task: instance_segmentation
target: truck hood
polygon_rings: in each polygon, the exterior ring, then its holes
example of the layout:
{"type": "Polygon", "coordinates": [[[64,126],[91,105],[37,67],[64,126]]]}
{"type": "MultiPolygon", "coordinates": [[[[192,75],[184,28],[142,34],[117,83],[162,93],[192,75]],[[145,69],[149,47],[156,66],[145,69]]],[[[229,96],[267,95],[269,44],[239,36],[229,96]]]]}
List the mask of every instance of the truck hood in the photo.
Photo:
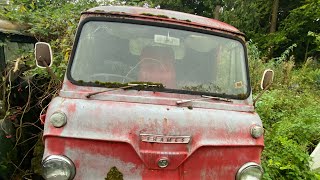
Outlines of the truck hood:
{"type": "Polygon", "coordinates": [[[177,168],[183,161],[200,147],[211,146],[258,146],[263,147],[263,138],[256,139],[251,137],[249,128],[253,125],[258,125],[262,126],[260,118],[256,113],[250,112],[242,112],[212,109],[180,107],[165,105],[158,105],[135,103],[95,100],[75,99],[57,97],[51,103],[47,112],[47,119],[45,125],[44,137],[55,136],[68,138],[116,142],[121,142],[129,144],[149,168],[158,168],[154,161],[161,153],[165,152],[172,153],[177,161],[170,168],[177,168]],[[51,115],[57,111],[65,113],[67,117],[67,124],[61,128],[55,128],[48,122],[51,115]],[[150,135],[149,140],[150,142],[156,135],[160,136],[173,138],[177,137],[186,137],[185,142],[181,143],[164,143],[143,142],[148,137],[145,135],[150,135]]]}

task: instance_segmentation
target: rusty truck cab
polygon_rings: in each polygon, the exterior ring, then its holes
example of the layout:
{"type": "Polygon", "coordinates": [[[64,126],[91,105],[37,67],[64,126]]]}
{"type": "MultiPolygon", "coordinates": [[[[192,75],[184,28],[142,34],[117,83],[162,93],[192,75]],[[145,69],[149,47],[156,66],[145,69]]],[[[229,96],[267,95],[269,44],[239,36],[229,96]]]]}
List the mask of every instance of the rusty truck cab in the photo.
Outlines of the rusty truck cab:
{"type": "Polygon", "coordinates": [[[244,34],[234,27],[219,21],[185,13],[148,8],[107,6],[94,8],[82,13],[68,67],[59,96],[52,100],[47,111],[43,137],[45,146],[43,161],[43,176],[47,179],[102,179],[106,178],[141,179],[261,179],[263,171],[260,165],[260,157],[264,146],[262,122],[254,109],[248,71],[248,62],[244,34]]]}

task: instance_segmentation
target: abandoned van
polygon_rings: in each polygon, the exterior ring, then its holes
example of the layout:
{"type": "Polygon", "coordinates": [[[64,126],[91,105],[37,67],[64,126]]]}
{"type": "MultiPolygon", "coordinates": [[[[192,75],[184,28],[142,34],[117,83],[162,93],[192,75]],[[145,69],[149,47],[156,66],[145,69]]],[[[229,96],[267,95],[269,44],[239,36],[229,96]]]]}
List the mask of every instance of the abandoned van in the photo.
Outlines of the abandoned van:
{"type": "MultiPolygon", "coordinates": [[[[42,165],[44,179],[51,179],[179,179],[218,179],[229,180],[261,179],[263,174],[260,158],[264,145],[262,123],[254,108],[249,78],[247,54],[244,34],[234,27],[216,20],[179,12],[149,8],[105,6],[93,8],[82,13],[69,63],[59,96],[52,100],[47,110],[43,137],[45,148],[42,165]]],[[[38,42],[35,53],[38,66],[49,68],[52,63],[50,44],[38,42]]],[[[268,85],[264,79],[263,88],[268,85]]]]}

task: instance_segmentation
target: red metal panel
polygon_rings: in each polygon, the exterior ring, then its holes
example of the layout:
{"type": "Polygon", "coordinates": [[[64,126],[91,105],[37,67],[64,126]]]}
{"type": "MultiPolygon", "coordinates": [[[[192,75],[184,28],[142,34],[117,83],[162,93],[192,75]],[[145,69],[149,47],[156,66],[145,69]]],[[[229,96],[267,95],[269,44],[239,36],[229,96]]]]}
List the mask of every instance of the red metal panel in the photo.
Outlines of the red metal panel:
{"type": "Polygon", "coordinates": [[[102,7],[97,7],[90,9],[82,14],[111,14],[119,16],[129,16],[139,18],[159,20],[169,22],[183,23],[183,24],[192,26],[193,25],[201,26],[215,29],[219,30],[243,35],[238,29],[230,25],[220,21],[195,15],[179,12],[167,10],[160,9],[146,8],[139,7],[119,6],[100,6],[102,7]]]}
{"type": "Polygon", "coordinates": [[[197,150],[182,164],[179,167],[170,169],[155,169],[147,167],[136,153],[131,146],[125,143],[89,140],[85,140],[69,138],[47,137],[46,139],[47,145],[50,144],[53,146],[46,146],[47,150],[47,154],[62,154],[68,156],[75,163],[77,171],[75,179],[104,179],[111,168],[116,167],[123,175],[125,179],[166,179],[170,180],[179,179],[230,179],[234,179],[237,171],[242,165],[249,161],[251,161],[259,163],[261,148],[251,147],[234,147],[212,146],[202,147],[197,150]]]}
{"type": "MultiPolygon", "coordinates": [[[[171,106],[175,107],[177,106],[176,101],[184,99],[197,99],[202,97],[197,95],[181,94],[172,93],[156,92],[148,91],[126,90],[119,89],[119,90],[108,92],[106,92],[90,97],[90,100],[114,101],[121,102],[127,102],[136,103],[149,104],[168,105],[168,107],[164,107],[169,111],[171,106]]],[[[198,108],[227,110],[234,111],[250,113],[254,113],[254,108],[252,104],[252,98],[250,95],[247,99],[243,100],[231,100],[232,102],[230,103],[217,100],[209,100],[196,101],[192,102],[192,107],[198,108]]],[[[86,96],[89,93],[106,90],[104,88],[84,86],[77,86],[73,84],[65,78],[64,83],[61,90],[59,94],[61,97],[75,99],[87,99],[86,96]]],[[[186,103],[178,106],[182,107],[187,107],[191,105],[190,103],[186,103]]]]}
{"type": "Polygon", "coordinates": [[[76,179],[103,179],[110,169],[115,166],[124,175],[125,179],[217,179],[233,179],[240,166],[249,161],[259,162],[259,158],[263,147],[263,138],[255,139],[250,136],[250,128],[252,124],[262,124],[256,113],[247,113],[227,110],[237,105],[224,102],[229,108],[222,110],[197,108],[189,109],[184,107],[111,101],[105,101],[81,98],[75,99],[58,97],[52,101],[47,112],[47,118],[56,111],[64,112],[68,116],[67,124],[62,128],[55,128],[46,120],[44,135],[46,148],[44,157],[51,154],[62,154],[68,156],[77,165],[77,172],[76,179]],[[190,142],[186,144],[167,144],[142,142],[139,134],[157,134],[183,136],[191,136],[190,142]],[[169,159],[169,166],[163,169],[157,167],[157,160],[162,157],[169,159]]]}

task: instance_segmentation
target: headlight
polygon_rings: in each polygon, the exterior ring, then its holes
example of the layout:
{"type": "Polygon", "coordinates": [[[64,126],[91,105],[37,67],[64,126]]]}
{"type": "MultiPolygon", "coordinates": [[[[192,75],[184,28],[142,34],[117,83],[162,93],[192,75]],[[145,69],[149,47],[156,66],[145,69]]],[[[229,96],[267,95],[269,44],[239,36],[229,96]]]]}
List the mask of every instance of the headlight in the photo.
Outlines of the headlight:
{"type": "Polygon", "coordinates": [[[244,164],[238,171],[236,176],[236,180],[261,180],[263,175],[263,171],[262,167],[258,164],[253,162],[251,162],[244,164]]]}
{"type": "Polygon", "coordinates": [[[50,116],[50,121],[53,126],[57,128],[63,127],[67,122],[67,115],[66,117],[65,113],[59,111],[54,113],[50,116]]]}
{"type": "Polygon", "coordinates": [[[257,138],[261,137],[264,133],[264,128],[258,125],[253,125],[250,130],[250,134],[251,134],[253,138],[257,138]]]}
{"type": "Polygon", "coordinates": [[[60,155],[50,155],[43,160],[42,165],[42,172],[44,179],[49,180],[70,180],[74,178],[75,174],[75,167],[72,161],[68,158],[64,156],[60,155]]]}

